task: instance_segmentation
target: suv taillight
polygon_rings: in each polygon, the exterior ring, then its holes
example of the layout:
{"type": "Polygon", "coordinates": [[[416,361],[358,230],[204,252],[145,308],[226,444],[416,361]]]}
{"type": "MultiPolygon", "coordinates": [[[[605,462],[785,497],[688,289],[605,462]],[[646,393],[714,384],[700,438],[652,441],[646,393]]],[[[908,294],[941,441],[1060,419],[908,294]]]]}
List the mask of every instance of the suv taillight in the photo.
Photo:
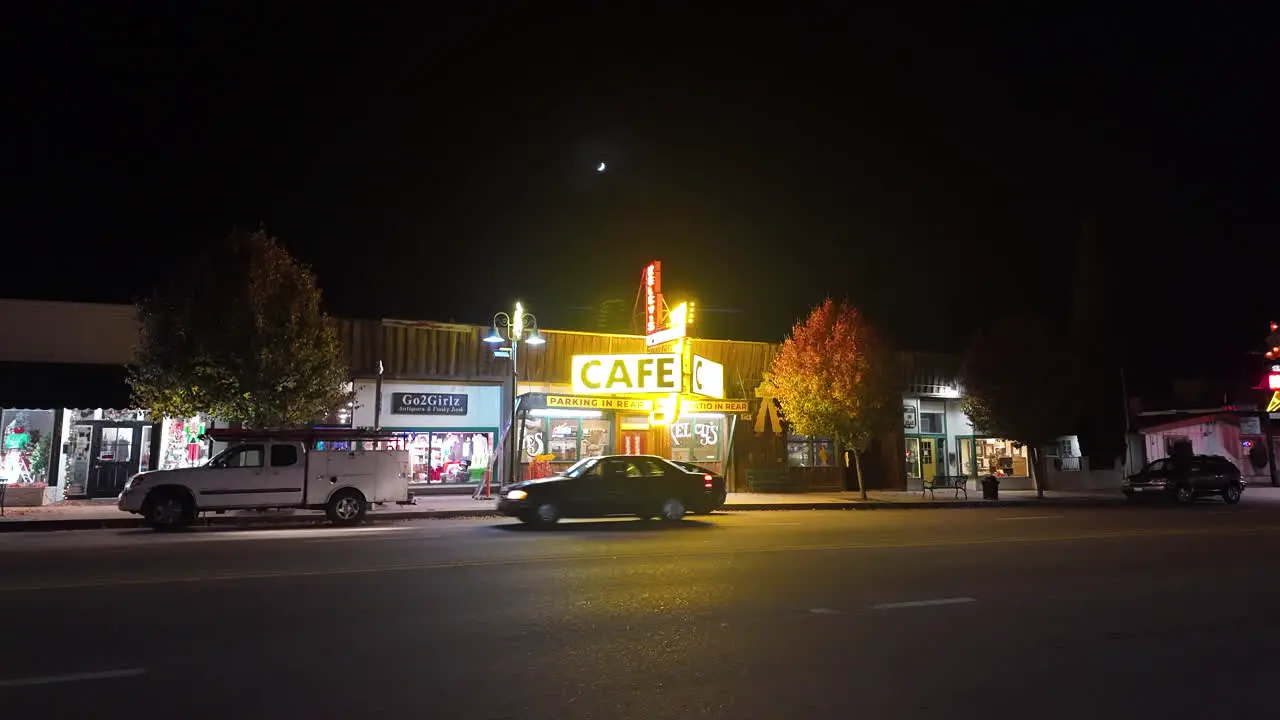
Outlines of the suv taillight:
{"type": "Polygon", "coordinates": [[[704,474],[704,487],[709,489],[713,487],[713,476],[710,474],[704,474]]]}

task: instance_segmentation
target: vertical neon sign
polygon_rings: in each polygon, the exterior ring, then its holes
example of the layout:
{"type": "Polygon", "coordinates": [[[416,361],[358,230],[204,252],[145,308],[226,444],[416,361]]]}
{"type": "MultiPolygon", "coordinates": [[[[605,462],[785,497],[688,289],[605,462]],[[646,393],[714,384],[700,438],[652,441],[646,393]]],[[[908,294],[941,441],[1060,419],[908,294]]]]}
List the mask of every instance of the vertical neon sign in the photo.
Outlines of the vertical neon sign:
{"type": "Polygon", "coordinates": [[[661,261],[652,261],[645,269],[643,278],[645,301],[646,334],[650,334],[658,330],[659,316],[659,306],[661,294],[661,261]]]}

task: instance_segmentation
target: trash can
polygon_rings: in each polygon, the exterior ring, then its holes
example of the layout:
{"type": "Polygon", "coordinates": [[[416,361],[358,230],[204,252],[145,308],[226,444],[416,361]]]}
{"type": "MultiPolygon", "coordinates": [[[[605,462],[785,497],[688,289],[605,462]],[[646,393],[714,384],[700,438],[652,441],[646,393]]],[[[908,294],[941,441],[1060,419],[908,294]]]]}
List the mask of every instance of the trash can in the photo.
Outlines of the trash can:
{"type": "Polygon", "coordinates": [[[981,481],[982,489],[983,499],[988,500],[998,500],[998,492],[999,480],[993,476],[988,476],[981,481]]]}

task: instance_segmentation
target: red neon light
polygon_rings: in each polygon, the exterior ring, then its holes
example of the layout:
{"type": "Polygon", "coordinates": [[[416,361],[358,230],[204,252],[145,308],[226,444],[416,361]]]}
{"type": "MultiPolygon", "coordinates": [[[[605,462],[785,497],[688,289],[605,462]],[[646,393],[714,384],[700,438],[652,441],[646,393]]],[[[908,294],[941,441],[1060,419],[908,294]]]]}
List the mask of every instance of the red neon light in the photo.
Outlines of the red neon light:
{"type": "Polygon", "coordinates": [[[646,334],[650,334],[656,331],[658,327],[659,304],[661,293],[661,261],[652,261],[645,269],[643,277],[645,301],[646,334]]]}
{"type": "Polygon", "coordinates": [[[1268,375],[1268,389],[1275,391],[1280,391],[1280,373],[1273,372],[1268,375]]]}

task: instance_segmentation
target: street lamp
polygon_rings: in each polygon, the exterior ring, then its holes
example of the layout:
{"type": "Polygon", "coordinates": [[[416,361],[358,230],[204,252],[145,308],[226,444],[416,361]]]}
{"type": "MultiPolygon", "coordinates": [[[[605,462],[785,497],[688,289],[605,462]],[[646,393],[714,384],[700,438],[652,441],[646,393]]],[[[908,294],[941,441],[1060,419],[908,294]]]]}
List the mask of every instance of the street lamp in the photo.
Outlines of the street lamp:
{"type": "Polygon", "coordinates": [[[526,313],[521,303],[516,302],[514,314],[509,315],[503,311],[495,314],[490,331],[483,340],[490,345],[498,345],[510,341],[509,347],[495,347],[494,352],[495,357],[509,357],[510,361],[512,386],[511,391],[511,413],[505,454],[508,466],[504,486],[517,481],[518,454],[515,446],[516,438],[518,379],[518,349],[521,341],[533,345],[540,345],[546,342],[538,331],[536,317],[530,313],[526,313]]]}

